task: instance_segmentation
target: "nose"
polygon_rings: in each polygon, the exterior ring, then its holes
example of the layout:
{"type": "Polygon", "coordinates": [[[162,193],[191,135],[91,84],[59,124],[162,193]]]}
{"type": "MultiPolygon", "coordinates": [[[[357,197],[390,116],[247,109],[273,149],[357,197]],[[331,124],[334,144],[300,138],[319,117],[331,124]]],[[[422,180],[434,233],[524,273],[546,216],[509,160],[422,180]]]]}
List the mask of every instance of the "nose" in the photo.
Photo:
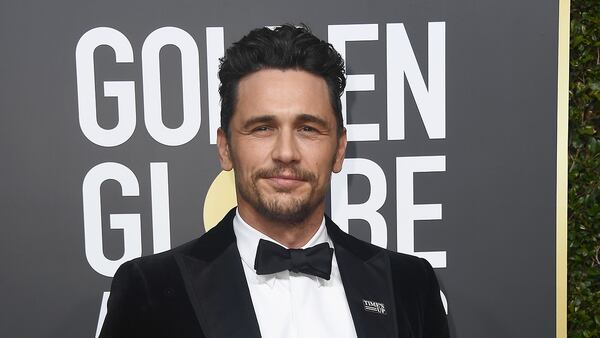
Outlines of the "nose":
{"type": "Polygon", "coordinates": [[[293,130],[284,130],[286,129],[280,131],[275,141],[275,144],[272,153],[272,157],[274,161],[283,163],[287,164],[297,162],[300,160],[300,155],[296,138],[293,130]]]}

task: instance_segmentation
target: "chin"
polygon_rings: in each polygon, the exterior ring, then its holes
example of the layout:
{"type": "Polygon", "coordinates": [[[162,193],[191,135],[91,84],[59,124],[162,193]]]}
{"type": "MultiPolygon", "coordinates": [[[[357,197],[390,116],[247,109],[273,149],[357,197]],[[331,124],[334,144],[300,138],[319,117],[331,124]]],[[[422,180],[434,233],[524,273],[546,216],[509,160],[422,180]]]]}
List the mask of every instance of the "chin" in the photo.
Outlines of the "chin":
{"type": "Polygon", "coordinates": [[[294,224],[304,222],[314,211],[315,207],[310,202],[305,200],[291,199],[284,202],[280,199],[277,198],[266,201],[259,202],[255,209],[266,218],[274,221],[283,222],[294,224]]]}

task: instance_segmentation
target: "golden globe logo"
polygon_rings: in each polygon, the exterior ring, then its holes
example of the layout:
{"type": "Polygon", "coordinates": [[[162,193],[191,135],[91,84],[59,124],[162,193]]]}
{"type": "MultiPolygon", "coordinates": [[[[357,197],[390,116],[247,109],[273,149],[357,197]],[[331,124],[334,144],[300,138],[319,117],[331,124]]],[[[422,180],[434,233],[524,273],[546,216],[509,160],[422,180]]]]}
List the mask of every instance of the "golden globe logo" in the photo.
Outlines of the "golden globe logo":
{"type": "Polygon", "coordinates": [[[235,185],[234,170],[229,171],[222,171],[214,180],[210,186],[206,195],[203,210],[203,217],[205,230],[208,231],[220,221],[231,208],[237,206],[237,201],[235,191],[235,185]]]}

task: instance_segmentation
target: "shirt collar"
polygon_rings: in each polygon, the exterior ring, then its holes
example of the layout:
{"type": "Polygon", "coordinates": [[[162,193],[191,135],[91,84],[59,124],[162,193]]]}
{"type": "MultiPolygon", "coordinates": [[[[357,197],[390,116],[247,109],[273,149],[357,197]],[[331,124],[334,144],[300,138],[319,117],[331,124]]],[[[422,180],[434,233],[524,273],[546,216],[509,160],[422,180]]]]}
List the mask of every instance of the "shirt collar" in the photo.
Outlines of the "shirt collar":
{"type": "MultiPolygon", "coordinates": [[[[265,275],[257,275],[254,267],[257,248],[260,239],[268,240],[286,248],[287,247],[259,231],[254,228],[244,221],[236,208],[236,214],[233,220],[233,227],[236,238],[237,245],[242,261],[249,269],[253,271],[256,278],[254,282],[259,283],[267,283],[271,288],[273,285],[277,276],[284,272],[265,275]]],[[[323,243],[328,243],[333,249],[333,244],[327,232],[325,225],[325,218],[323,217],[319,228],[311,238],[302,248],[306,248],[323,243]]],[[[321,287],[327,281],[315,276],[309,276],[318,281],[321,287]]]]}

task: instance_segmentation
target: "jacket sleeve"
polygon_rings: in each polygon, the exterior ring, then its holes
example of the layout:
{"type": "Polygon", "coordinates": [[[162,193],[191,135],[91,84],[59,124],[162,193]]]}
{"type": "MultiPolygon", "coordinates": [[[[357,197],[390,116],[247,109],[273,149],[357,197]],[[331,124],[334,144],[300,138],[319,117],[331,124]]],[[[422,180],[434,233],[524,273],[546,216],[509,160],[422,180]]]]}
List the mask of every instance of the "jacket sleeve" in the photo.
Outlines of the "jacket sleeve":
{"type": "Polygon", "coordinates": [[[434,270],[428,261],[424,259],[420,259],[427,273],[427,286],[425,298],[423,325],[423,338],[450,338],[446,313],[441,300],[440,289],[434,270]]]}
{"type": "Polygon", "coordinates": [[[107,305],[107,313],[99,338],[114,338],[151,337],[152,324],[150,306],[148,299],[147,285],[143,273],[135,260],[122,264],[116,272],[112,281],[111,291],[107,305]]]}

